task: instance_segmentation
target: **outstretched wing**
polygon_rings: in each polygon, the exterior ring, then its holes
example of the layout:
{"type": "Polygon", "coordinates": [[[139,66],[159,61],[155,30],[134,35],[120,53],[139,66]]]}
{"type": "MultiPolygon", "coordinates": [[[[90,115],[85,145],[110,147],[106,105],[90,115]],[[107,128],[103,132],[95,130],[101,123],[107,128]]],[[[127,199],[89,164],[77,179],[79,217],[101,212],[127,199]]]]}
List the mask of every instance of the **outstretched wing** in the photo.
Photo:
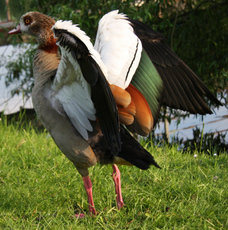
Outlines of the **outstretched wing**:
{"type": "Polygon", "coordinates": [[[53,89],[55,95],[62,104],[65,111],[74,126],[85,139],[88,139],[90,132],[94,131],[90,121],[98,120],[101,130],[105,138],[113,153],[118,153],[120,149],[120,139],[118,115],[116,105],[105,76],[107,74],[105,67],[98,54],[93,47],[88,36],[75,25],[74,25],[69,21],[57,21],[52,29],[54,33],[61,52],[61,59],[53,85],[53,89]]]}
{"type": "Polygon", "coordinates": [[[204,97],[206,97],[218,104],[222,105],[221,104],[212,93],[193,71],[173,52],[169,46],[164,43],[164,38],[153,30],[148,26],[138,21],[128,19],[131,23],[134,29],[135,34],[139,37],[142,43],[143,48],[146,52],[150,59],[152,61],[164,83],[164,96],[161,101],[162,105],[168,106],[172,108],[184,110],[193,113],[197,113],[201,114],[212,113],[211,111],[205,102],[204,97]]]}
{"type": "Polygon", "coordinates": [[[108,13],[100,20],[94,48],[99,52],[108,72],[107,79],[111,85],[112,92],[117,103],[121,122],[129,127],[132,131],[142,135],[147,135],[152,129],[157,119],[160,108],[160,102],[163,92],[163,83],[157,71],[154,67],[147,54],[143,51],[140,39],[135,33],[131,23],[125,15],[118,13],[118,9],[108,13]]]}

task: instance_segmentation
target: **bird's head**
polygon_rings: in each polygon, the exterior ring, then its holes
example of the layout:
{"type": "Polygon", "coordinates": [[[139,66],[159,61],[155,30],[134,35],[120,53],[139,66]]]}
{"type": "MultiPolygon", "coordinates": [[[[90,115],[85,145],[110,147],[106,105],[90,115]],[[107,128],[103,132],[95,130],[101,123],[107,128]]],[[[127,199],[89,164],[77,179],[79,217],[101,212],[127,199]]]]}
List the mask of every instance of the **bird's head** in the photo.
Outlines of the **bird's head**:
{"type": "Polygon", "coordinates": [[[36,37],[37,40],[40,45],[46,44],[48,40],[52,39],[54,37],[53,33],[51,29],[55,22],[52,18],[41,13],[37,12],[28,12],[21,17],[19,23],[16,27],[16,28],[8,32],[8,34],[12,34],[25,33],[36,37]]]}

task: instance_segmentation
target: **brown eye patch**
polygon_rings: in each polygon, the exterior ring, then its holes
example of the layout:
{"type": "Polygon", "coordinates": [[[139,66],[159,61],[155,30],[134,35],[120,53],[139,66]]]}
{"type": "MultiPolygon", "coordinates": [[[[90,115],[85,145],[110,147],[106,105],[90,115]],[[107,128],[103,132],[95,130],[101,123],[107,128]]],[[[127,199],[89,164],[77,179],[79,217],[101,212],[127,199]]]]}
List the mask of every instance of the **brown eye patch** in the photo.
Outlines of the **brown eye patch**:
{"type": "Polygon", "coordinates": [[[26,16],[25,15],[24,20],[25,25],[28,25],[32,23],[32,18],[30,16],[26,16]]]}

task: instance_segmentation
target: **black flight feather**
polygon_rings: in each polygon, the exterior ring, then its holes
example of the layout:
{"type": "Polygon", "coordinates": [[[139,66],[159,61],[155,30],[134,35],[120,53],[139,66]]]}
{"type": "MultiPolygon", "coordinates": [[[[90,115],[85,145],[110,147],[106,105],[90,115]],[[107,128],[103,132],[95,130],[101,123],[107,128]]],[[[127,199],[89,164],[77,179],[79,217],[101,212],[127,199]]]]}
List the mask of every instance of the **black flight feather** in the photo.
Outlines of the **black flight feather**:
{"type": "Polygon", "coordinates": [[[162,101],[161,100],[162,105],[168,106],[172,108],[184,110],[193,113],[197,113],[201,114],[212,113],[210,109],[204,101],[204,97],[206,97],[217,104],[222,105],[208,88],[190,68],[174,53],[168,45],[164,43],[164,37],[155,31],[145,24],[135,20],[128,19],[132,25],[135,33],[140,39],[145,50],[153,63],[164,83],[165,90],[164,95],[162,101]]]}

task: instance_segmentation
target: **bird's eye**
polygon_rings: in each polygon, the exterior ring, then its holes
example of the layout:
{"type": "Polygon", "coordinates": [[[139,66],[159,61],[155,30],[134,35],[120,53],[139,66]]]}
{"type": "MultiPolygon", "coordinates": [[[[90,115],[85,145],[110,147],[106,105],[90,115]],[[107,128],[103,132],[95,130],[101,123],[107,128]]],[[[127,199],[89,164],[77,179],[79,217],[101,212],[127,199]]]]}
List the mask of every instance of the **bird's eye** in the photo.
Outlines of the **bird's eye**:
{"type": "Polygon", "coordinates": [[[28,19],[27,20],[26,18],[25,23],[27,26],[30,22],[30,20],[28,19]]]}
{"type": "Polygon", "coordinates": [[[24,19],[24,24],[26,25],[30,25],[32,22],[32,18],[29,16],[25,16],[24,19]]]}

